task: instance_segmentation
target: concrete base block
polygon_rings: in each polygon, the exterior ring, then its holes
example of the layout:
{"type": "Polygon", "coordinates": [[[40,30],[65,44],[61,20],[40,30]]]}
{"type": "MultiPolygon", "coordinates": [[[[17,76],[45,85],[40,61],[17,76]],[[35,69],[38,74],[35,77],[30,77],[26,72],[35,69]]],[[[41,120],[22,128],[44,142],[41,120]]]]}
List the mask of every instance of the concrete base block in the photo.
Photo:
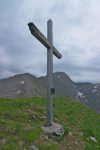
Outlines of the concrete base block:
{"type": "Polygon", "coordinates": [[[53,123],[51,126],[47,127],[41,126],[43,127],[41,127],[43,131],[49,134],[61,136],[64,135],[64,130],[63,126],[59,124],[53,123]]]}

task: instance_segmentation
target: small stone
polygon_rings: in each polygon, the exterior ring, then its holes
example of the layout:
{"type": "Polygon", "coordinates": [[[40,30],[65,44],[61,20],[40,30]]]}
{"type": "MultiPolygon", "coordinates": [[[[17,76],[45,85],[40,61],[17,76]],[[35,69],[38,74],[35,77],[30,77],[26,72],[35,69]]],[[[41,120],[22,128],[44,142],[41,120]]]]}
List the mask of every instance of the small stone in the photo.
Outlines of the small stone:
{"type": "Polygon", "coordinates": [[[28,108],[27,112],[31,112],[30,108],[29,110],[28,108]]]}
{"type": "Polygon", "coordinates": [[[69,147],[69,149],[73,149],[73,147],[69,147]]]}
{"type": "Polygon", "coordinates": [[[34,119],[38,119],[38,114],[35,112],[34,111],[33,118],[34,119]]]}
{"type": "Polygon", "coordinates": [[[78,145],[80,144],[76,141],[74,141],[73,144],[78,145]]]}
{"type": "Polygon", "coordinates": [[[72,132],[67,133],[70,135],[68,136],[72,136],[73,135],[72,132]]]}
{"type": "Polygon", "coordinates": [[[44,139],[48,141],[49,140],[48,136],[45,136],[44,139]]]}
{"type": "Polygon", "coordinates": [[[21,90],[17,91],[17,94],[20,94],[21,92],[21,90]]]}
{"type": "Polygon", "coordinates": [[[19,146],[23,146],[24,145],[24,141],[19,141],[19,146]]]}
{"type": "Polygon", "coordinates": [[[33,119],[37,120],[37,116],[33,115],[33,119]]]}
{"type": "Polygon", "coordinates": [[[31,144],[31,148],[30,146],[31,150],[39,150],[36,146],[32,145],[31,144]]]}
{"type": "Polygon", "coordinates": [[[90,137],[90,140],[96,143],[97,143],[97,141],[95,137],[90,137]]]}
{"type": "Polygon", "coordinates": [[[49,140],[48,136],[42,135],[41,134],[41,138],[47,141],[49,140]]]}
{"type": "Polygon", "coordinates": [[[83,132],[80,132],[79,135],[82,136],[84,135],[83,132]]]}
{"type": "Polygon", "coordinates": [[[1,144],[5,144],[6,143],[6,139],[2,139],[0,142],[1,144]]]}
{"type": "Polygon", "coordinates": [[[58,122],[59,122],[59,120],[55,117],[54,120],[58,122]]]}
{"type": "Polygon", "coordinates": [[[41,121],[42,121],[46,119],[46,116],[42,116],[40,117],[41,121]]]}

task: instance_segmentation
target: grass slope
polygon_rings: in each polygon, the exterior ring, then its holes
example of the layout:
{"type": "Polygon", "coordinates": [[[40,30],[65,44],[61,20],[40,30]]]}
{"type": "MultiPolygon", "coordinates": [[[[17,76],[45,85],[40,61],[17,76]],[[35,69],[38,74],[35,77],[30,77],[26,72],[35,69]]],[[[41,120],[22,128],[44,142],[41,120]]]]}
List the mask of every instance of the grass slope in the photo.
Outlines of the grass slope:
{"type": "Polygon", "coordinates": [[[42,98],[33,98],[29,99],[18,99],[14,100],[4,99],[0,99],[0,150],[30,150],[32,149],[32,145],[35,145],[40,150],[100,150],[100,114],[97,114],[93,111],[87,108],[81,104],[77,101],[66,100],[61,98],[53,100],[53,105],[54,122],[59,123],[63,125],[65,130],[65,135],[63,136],[57,137],[53,136],[53,137],[42,132],[41,127],[41,125],[46,123],[46,117],[45,119],[46,113],[46,100],[42,98]],[[95,137],[97,141],[96,143],[90,140],[91,136],[95,137]]]}

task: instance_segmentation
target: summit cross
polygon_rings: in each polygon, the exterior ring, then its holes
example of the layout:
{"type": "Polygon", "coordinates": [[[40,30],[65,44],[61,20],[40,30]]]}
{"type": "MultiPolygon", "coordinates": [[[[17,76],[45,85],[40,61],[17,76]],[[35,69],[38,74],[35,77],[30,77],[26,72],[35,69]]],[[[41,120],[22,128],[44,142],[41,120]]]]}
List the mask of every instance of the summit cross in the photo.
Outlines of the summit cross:
{"type": "Polygon", "coordinates": [[[52,125],[53,124],[52,111],[52,96],[55,92],[54,88],[53,87],[53,82],[52,78],[53,72],[53,53],[59,60],[62,56],[59,52],[53,45],[53,23],[51,19],[47,21],[47,38],[43,35],[41,31],[33,24],[33,22],[28,23],[28,25],[32,35],[42,43],[47,49],[47,114],[46,112],[47,125],[48,127],[52,125]]]}

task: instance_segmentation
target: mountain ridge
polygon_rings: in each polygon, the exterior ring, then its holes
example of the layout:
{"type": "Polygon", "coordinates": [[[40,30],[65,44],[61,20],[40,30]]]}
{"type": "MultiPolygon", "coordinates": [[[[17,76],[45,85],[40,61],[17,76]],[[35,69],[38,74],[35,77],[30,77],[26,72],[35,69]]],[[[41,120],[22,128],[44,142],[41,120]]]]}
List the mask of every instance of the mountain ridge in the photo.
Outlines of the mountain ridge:
{"type": "MultiPolygon", "coordinates": [[[[78,82],[78,83],[71,80],[69,76],[64,72],[55,72],[53,75],[53,87],[54,87],[56,92],[55,95],[57,97],[62,97],[79,100],[79,101],[88,106],[94,109],[98,112],[100,112],[100,84],[94,84],[89,82],[83,83],[78,82]]],[[[0,97],[3,98],[23,98],[39,96],[40,97],[46,97],[47,77],[48,76],[37,77],[28,73],[23,73],[25,74],[19,74],[9,78],[0,80],[0,97]]]]}

